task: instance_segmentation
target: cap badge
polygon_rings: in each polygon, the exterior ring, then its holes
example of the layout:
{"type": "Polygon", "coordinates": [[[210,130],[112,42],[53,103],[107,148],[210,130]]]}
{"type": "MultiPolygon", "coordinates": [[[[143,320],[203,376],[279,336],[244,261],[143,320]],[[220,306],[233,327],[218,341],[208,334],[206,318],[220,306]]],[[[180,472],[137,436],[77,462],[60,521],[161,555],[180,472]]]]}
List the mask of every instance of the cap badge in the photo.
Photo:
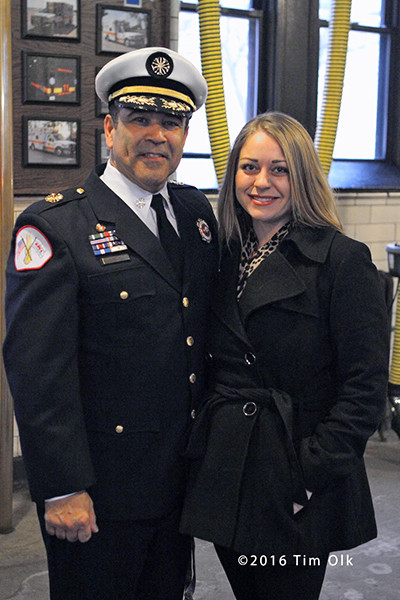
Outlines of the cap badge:
{"type": "Polygon", "coordinates": [[[166,53],[154,53],[149,56],[146,62],[146,68],[150,76],[158,78],[165,78],[169,76],[173,71],[174,65],[172,60],[166,53]]]}
{"type": "Polygon", "coordinates": [[[196,223],[197,226],[199,230],[200,235],[203,241],[210,243],[212,239],[212,237],[210,229],[208,225],[203,219],[199,218],[196,223]]]}

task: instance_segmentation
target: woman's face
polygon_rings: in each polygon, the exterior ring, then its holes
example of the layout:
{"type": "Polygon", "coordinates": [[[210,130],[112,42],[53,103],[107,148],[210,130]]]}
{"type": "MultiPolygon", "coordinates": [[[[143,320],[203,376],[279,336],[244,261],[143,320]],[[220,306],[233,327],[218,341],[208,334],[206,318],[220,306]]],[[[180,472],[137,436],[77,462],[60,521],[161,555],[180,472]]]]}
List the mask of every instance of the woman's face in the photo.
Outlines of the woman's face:
{"type": "Polygon", "coordinates": [[[238,166],[235,178],[237,200],[251,217],[256,235],[261,245],[267,241],[285,224],[290,220],[291,209],[290,198],[291,187],[288,167],[281,147],[273,137],[263,131],[259,130],[249,136],[243,146],[239,156],[238,166]]]}

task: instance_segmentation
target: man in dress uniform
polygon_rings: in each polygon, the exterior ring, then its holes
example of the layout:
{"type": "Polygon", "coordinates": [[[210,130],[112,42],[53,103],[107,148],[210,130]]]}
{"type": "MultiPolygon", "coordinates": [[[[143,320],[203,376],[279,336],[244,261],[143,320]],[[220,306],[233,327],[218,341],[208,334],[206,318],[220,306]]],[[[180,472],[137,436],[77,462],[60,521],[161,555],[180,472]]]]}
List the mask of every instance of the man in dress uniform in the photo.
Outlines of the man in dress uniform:
{"type": "Polygon", "coordinates": [[[178,533],[179,516],[185,484],[185,465],[181,452],[190,419],[200,399],[203,386],[203,339],[206,333],[210,294],[217,266],[217,239],[215,218],[206,197],[192,186],[167,182],[181,160],[190,115],[204,103],[207,91],[205,80],[190,62],[167,48],[147,48],[123,54],[105,65],[96,77],[96,93],[110,107],[103,126],[111,157],[107,164],[96,167],[82,187],[53,193],[30,207],[17,219],[7,271],[6,309],[8,330],[4,346],[5,364],[13,396],[32,499],[36,501],[48,558],[51,598],[56,600],[181,599],[190,555],[190,539],[178,533]]]}

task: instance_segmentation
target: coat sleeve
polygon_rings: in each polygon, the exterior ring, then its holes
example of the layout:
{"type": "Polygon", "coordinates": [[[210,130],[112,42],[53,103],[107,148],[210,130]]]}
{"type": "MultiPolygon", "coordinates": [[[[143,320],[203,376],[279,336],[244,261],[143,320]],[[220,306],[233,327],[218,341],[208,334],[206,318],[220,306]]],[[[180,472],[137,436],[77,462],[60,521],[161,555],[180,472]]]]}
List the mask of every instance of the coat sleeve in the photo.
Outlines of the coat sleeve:
{"type": "Polygon", "coordinates": [[[62,238],[44,218],[33,213],[23,213],[17,221],[12,240],[12,246],[7,267],[6,315],[7,331],[3,350],[5,367],[14,403],[24,459],[33,500],[39,502],[48,498],[84,489],[94,483],[94,478],[85,431],[80,395],[78,360],[79,350],[79,340],[78,275],[69,250],[62,238]],[[15,262],[15,249],[18,231],[24,227],[34,227],[45,236],[52,256],[44,265],[34,268],[23,268],[15,262]]]}
{"type": "Polygon", "coordinates": [[[302,440],[300,456],[307,488],[313,490],[323,487],[336,478],[348,475],[360,463],[368,439],[376,429],[382,417],[387,395],[389,350],[388,316],[382,288],[377,271],[371,260],[368,248],[359,242],[352,241],[352,248],[332,250],[330,265],[332,280],[329,315],[330,336],[335,364],[336,386],[336,396],[333,400],[330,412],[316,427],[312,435],[302,440]]]}

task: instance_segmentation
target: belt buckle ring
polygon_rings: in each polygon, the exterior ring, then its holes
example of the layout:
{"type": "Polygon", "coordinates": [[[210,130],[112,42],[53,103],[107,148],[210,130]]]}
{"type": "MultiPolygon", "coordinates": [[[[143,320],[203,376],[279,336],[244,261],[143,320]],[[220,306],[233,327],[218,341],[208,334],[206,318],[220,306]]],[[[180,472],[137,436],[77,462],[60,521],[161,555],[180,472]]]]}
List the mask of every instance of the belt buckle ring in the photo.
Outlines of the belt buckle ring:
{"type": "Polygon", "coordinates": [[[254,402],[247,402],[243,407],[242,409],[244,414],[246,417],[250,417],[255,415],[258,409],[257,404],[254,402]]]}

